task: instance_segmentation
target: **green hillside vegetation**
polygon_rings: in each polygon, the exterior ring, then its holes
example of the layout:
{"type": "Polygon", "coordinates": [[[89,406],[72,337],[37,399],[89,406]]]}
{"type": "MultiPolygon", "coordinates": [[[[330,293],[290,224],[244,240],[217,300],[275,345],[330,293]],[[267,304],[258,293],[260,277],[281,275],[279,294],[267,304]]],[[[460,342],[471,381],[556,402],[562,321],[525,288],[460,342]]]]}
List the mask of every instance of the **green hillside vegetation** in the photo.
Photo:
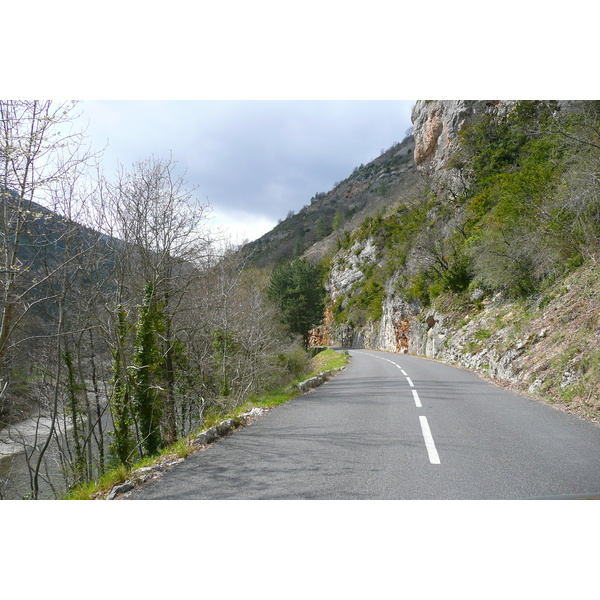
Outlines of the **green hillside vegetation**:
{"type": "Polygon", "coordinates": [[[402,202],[393,212],[366,219],[360,227],[339,244],[339,249],[349,249],[354,243],[370,238],[376,244],[380,257],[379,265],[366,272],[358,293],[352,299],[346,311],[337,310],[337,317],[343,321],[354,304],[369,308],[371,318],[376,316],[382,285],[395,271],[400,273],[396,290],[408,298],[417,297],[426,307],[443,292],[464,293],[479,287],[490,293],[501,292],[511,298],[531,296],[598,254],[600,242],[600,206],[598,200],[598,181],[600,118],[598,103],[584,103],[578,111],[557,117],[552,112],[552,104],[537,102],[521,102],[504,120],[495,120],[486,115],[461,132],[461,147],[450,166],[457,169],[467,185],[461,197],[449,198],[425,193],[408,203],[402,202]],[[410,251],[418,251],[426,265],[415,273],[403,272],[410,251]]]}
{"type": "MultiPolygon", "coordinates": [[[[475,356],[492,350],[503,354],[518,347],[519,369],[528,374],[520,390],[539,389],[549,400],[580,408],[579,414],[600,420],[599,371],[597,357],[600,347],[598,336],[597,296],[600,291],[597,263],[600,252],[600,102],[580,102],[560,110],[556,102],[521,102],[502,119],[483,114],[460,132],[460,147],[447,166],[464,183],[461,194],[433,193],[427,184],[404,195],[395,206],[363,221],[361,225],[338,241],[337,253],[327,258],[328,267],[345,260],[354,247],[356,253],[369,241],[377,250],[375,259],[361,266],[362,277],[332,305],[336,326],[347,324],[355,331],[370,322],[377,326],[388,285],[393,282],[393,293],[407,300],[418,300],[425,310],[436,310],[446,316],[447,335],[462,340],[465,352],[475,356]],[[583,286],[579,303],[569,299],[570,318],[562,303],[572,296],[574,285],[583,286]]],[[[484,357],[479,368],[485,374],[488,368],[484,357]]]]}

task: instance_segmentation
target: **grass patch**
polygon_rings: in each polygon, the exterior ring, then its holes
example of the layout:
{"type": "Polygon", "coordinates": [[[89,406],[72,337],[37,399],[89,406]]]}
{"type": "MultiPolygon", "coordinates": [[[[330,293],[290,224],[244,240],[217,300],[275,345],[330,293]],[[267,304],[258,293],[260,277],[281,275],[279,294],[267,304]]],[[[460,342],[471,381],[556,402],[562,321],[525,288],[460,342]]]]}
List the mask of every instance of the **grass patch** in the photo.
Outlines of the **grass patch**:
{"type": "Polygon", "coordinates": [[[309,360],[309,370],[300,377],[296,378],[288,385],[252,398],[245,404],[238,409],[235,416],[248,411],[255,407],[268,408],[283,404],[301,394],[300,390],[296,387],[298,383],[316,376],[326,371],[346,366],[349,361],[349,356],[347,352],[340,353],[334,350],[328,349],[319,353],[309,360]]]}
{"type": "Polygon", "coordinates": [[[469,341],[466,346],[467,352],[472,353],[476,353],[480,348],[480,344],[477,342],[473,341],[469,341]]]}
{"type": "MultiPolygon", "coordinates": [[[[108,471],[101,476],[99,480],[84,483],[79,485],[69,492],[64,499],[71,500],[87,500],[92,499],[97,493],[108,492],[114,485],[125,482],[133,469],[129,469],[123,465],[108,471]]],[[[138,464],[133,468],[139,468],[138,464]]]]}
{"type": "Polygon", "coordinates": [[[482,341],[489,339],[493,334],[493,332],[488,329],[478,329],[475,333],[474,335],[475,339],[482,341]]]}
{"type": "Polygon", "coordinates": [[[78,485],[67,494],[64,499],[69,500],[89,500],[109,492],[112,487],[118,484],[123,483],[130,478],[133,472],[143,467],[151,466],[165,459],[184,458],[188,456],[193,452],[194,448],[191,442],[192,436],[187,438],[183,438],[179,440],[172,445],[162,450],[157,456],[144,458],[129,468],[123,465],[111,469],[105,473],[97,480],[78,485]]]}
{"type": "Polygon", "coordinates": [[[312,372],[308,376],[309,378],[325,371],[337,368],[341,368],[347,365],[349,361],[349,355],[346,353],[341,353],[335,350],[327,349],[318,354],[310,361],[312,372]]]}

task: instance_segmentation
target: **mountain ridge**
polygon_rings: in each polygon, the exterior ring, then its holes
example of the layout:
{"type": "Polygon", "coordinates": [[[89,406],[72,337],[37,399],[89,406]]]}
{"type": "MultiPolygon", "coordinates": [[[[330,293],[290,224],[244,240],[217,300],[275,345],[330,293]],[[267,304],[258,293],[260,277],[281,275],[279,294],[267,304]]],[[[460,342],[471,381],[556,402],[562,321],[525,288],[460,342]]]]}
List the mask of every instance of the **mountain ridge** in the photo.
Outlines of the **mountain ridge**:
{"type": "Polygon", "coordinates": [[[366,165],[357,166],[348,177],[335,185],[330,191],[315,194],[306,205],[297,212],[292,211],[269,232],[243,247],[258,267],[270,266],[280,261],[302,256],[316,263],[335,246],[336,240],[343,236],[345,231],[351,231],[368,215],[388,206],[394,201],[399,188],[405,188],[416,176],[414,161],[414,136],[408,135],[399,143],[395,143],[366,165]]]}

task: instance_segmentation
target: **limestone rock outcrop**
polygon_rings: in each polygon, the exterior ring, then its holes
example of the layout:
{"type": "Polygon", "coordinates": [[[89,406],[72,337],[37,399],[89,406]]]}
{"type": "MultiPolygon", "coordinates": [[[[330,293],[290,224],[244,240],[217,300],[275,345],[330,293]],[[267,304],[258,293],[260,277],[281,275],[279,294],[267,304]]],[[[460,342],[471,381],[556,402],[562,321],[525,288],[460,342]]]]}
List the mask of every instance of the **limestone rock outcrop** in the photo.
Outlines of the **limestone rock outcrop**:
{"type": "Polygon", "coordinates": [[[393,292],[394,279],[387,283],[386,295],[382,308],[382,316],[377,337],[374,343],[377,349],[398,353],[408,353],[419,354],[421,349],[420,341],[423,333],[423,327],[418,318],[422,308],[421,303],[417,300],[408,301],[393,292]]]}
{"type": "Polygon", "coordinates": [[[420,100],[414,104],[411,116],[414,130],[415,144],[414,158],[417,169],[431,177],[435,192],[445,191],[453,195],[460,194],[465,183],[459,178],[457,169],[449,168],[449,160],[459,147],[459,132],[466,126],[470,124],[475,116],[485,113],[499,115],[505,114],[514,107],[516,101],[484,100],[475,101],[471,100],[430,101],[420,100]]]}
{"type": "MultiPolygon", "coordinates": [[[[350,248],[340,250],[334,258],[327,287],[332,302],[329,306],[324,323],[312,332],[311,345],[328,345],[379,350],[417,355],[440,359],[476,370],[484,367],[493,376],[510,378],[513,374],[512,363],[515,357],[511,352],[493,350],[473,343],[477,325],[473,324],[458,329],[446,327],[444,314],[432,309],[425,309],[418,300],[404,298],[395,291],[398,272],[386,282],[381,318],[355,329],[346,323],[334,322],[332,307],[336,300],[341,299],[341,308],[345,309],[351,296],[359,289],[365,273],[373,266],[379,266],[377,249],[372,239],[355,242],[350,248]]],[[[417,168],[430,183],[432,192],[452,206],[455,197],[464,191],[465,182],[451,160],[459,148],[460,132],[482,113],[501,118],[514,108],[516,101],[482,100],[452,100],[448,101],[418,101],[413,108],[412,117],[414,132],[414,162],[417,168]]],[[[403,265],[404,276],[409,276],[422,270],[430,258],[421,248],[421,244],[415,244],[403,265]]],[[[435,235],[448,238],[461,219],[460,208],[457,204],[435,235]]],[[[433,221],[437,214],[431,213],[427,216],[433,221]]],[[[477,294],[471,301],[482,300],[477,294]]]]}
{"type": "Polygon", "coordinates": [[[356,243],[348,250],[339,252],[332,266],[326,288],[333,302],[340,296],[347,296],[351,290],[353,285],[363,278],[365,265],[374,263],[376,259],[376,249],[371,239],[367,239],[366,242],[356,243]]]}
{"type": "MultiPolygon", "coordinates": [[[[444,326],[444,315],[431,311],[425,313],[419,301],[402,298],[394,292],[396,274],[387,282],[382,307],[382,316],[378,322],[370,322],[355,330],[347,324],[333,322],[332,304],[341,297],[341,309],[345,309],[351,296],[358,289],[367,269],[379,263],[374,240],[368,239],[353,244],[349,249],[340,250],[334,259],[326,287],[332,301],[322,325],[311,332],[311,346],[332,345],[336,346],[386,350],[392,352],[416,354],[440,358],[446,354],[449,335],[444,326]]],[[[450,203],[453,197],[464,191],[464,182],[457,169],[452,168],[450,160],[459,147],[459,133],[482,113],[502,116],[514,107],[515,101],[478,100],[422,101],[416,102],[412,112],[414,135],[414,162],[418,169],[430,182],[434,193],[445,196],[450,203]]],[[[428,257],[420,251],[418,244],[408,256],[404,268],[407,274],[421,270],[428,257]]],[[[451,217],[439,235],[450,236],[456,220],[461,220],[457,211],[456,219],[451,217]]]]}

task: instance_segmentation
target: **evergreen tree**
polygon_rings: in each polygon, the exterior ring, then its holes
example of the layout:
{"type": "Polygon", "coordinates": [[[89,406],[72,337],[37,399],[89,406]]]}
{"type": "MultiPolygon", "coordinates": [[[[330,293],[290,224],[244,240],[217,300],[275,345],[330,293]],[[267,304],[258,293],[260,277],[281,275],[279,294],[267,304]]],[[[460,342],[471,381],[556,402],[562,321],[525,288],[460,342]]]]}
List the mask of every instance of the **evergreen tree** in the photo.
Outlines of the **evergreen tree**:
{"type": "Polygon", "coordinates": [[[162,443],[160,428],[162,409],[161,367],[163,363],[159,347],[158,335],[164,328],[164,318],[154,296],[154,286],[149,282],[146,286],[144,301],[140,308],[136,334],[136,343],[133,360],[132,372],[134,403],[135,410],[139,421],[142,448],[146,456],[151,456],[156,454],[162,443]]]}
{"type": "Polygon", "coordinates": [[[128,331],[127,316],[124,308],[118,306],[117,342],[116,347],[113,351],[113,390],[110,402],[110,406],[114,424],[113,440],[111,444],[111,453],[119,463],[127,465],[131,464],[135,448],[135,444],[132,433],[133,417],[131,409],[131,387],[126,365],[125,350],[126,339],[128,331]]]}
{"type": "Polygon", "coordinates": [[[319,268],[301,259],[297,259],[291,262],[278,265],[273,271],[268,290],[268,297],[280,308],[282,320],[292,332],[302,335],[305,342],[307,342],[309,330],[321,321],[324,305],[324,290],[320,280],[319,268]]]}

